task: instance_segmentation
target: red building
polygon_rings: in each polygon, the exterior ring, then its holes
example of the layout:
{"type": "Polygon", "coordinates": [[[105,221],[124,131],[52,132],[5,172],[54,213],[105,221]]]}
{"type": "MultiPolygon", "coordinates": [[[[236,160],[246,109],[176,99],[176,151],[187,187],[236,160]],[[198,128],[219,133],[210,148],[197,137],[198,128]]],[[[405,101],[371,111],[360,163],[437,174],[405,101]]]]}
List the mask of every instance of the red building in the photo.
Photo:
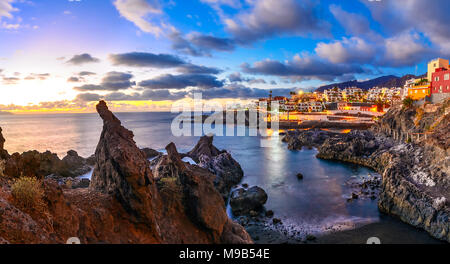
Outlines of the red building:
{"type": "Polygon", "coordinates": [[[450,93],[450,70],[443,68],[438,68],[432,75],[431,90],[431,94],[436,94],[441,93],[439,94],[446,93],[450,93]]]}

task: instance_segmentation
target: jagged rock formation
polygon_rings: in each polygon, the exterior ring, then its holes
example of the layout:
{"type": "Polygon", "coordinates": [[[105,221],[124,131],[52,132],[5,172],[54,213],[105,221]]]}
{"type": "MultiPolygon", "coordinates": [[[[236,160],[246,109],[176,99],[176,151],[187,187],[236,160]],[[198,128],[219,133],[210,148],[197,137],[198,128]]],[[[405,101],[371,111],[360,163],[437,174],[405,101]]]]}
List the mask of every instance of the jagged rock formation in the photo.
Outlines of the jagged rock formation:
{"type": "Polygon", "coordinates": [[[434,106],[434,111],[426,112],[426,107],[409,109],[395,108],[389,111],[374,127],[372,131],[356,132],[328,138],[319,148],[318,158],[351,162],[372,168],[382,174],[382,181],[378,206],[381,211],[398,217],[405,222],[424,229],[437,238],[450,242],[450,171],[449,148],[450,140],[448,133],[450,127],[449,100],[438,107],[434,106]],[[427,133],[427,138],[423,134],[421,138],[410,144],[411,136],[404,136],[412,133],[427,133]]]}
{"type": "Polygon", "coordinates": [[[144,152],[138,149],[133,139],[133,133],[122,126],[120,122],[108,109],[105,102],[101,101],[96,108],[104,122],[102,135],[96,150],[94,171],[90,188],[76,189],[63,188],[51,179],[43,179],[44,196],[43,207],[39,209],[22,210],[17,207],[11,195],[9,179],[0,177],[0,243],[65,243],[69,237],[79,237],[82,243],[252,243],[251,239],[243,227],[228,218],[221,196],[215,189],[212,181],[215,176],[203,168],[183,162],[174,144],[168,144],[167,149],[168,155],[161,156],[155,169],[160,172],[154,177],[144,152]]]}
{"type": "Polygon", "coordinates": [[[156,193],[156,186],[147,160],[144,155],[136,145],[133,139],[133,133],[122,126],[120,121],[109,111],[105,102],[101,101],[96,107],[99,114],[103,121],[103,130],[95,152],[96,162],[91,180],[91,189],[114,195],[115,197],[124,207],[135,220],[147,223],[153,229],[155,233],[159,233],[159,229],[156,223],[154,212],[153,197],[156,193]]]}
{"type": "Polygon", "coordinates": [[[235,160],[233,158],[230,153],[217,149],[213,144],[213,136],[202,136],[196,146],[189,152],[186,155],[192,158],[201,167],[207,169],[216,176],[214,180],[214,184],[217,190],[221,193],[224,200],[226,201],[229,195],[229,193],[232,187],[240,182],[244,175],[243,171],[239,163],[235,160]]]}

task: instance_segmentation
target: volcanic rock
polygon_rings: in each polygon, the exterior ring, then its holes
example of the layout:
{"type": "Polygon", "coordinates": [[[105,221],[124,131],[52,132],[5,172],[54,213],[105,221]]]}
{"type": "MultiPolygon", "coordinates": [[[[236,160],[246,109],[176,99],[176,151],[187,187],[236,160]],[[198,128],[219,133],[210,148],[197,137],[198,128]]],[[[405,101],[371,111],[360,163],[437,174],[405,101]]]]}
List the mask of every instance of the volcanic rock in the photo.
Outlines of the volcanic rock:
{"type": "Polygon", "coordinates": [[[242,188],[237,189],[232,192],[230,200],[230,204],[232,211],[234,215],[248,215],[252,211],[261,211],[268,198],[266,192],[260,187],[255,186],[246,190],[242,188]]]}
{"type": "Polygon", "coordinates": [[[231,154],[223,150],[221,151],[216,148],[213,144],[213,136],[202,136],[195,147],[189,152],[186,155],[192,158],[201,167],[207,169],[216,176],[214,180],[214,184],[216,188],[221,194],[225,202],[229,195],[231,188],[242,180],[244,174],[240,165],[231,155],[231,154]]]}

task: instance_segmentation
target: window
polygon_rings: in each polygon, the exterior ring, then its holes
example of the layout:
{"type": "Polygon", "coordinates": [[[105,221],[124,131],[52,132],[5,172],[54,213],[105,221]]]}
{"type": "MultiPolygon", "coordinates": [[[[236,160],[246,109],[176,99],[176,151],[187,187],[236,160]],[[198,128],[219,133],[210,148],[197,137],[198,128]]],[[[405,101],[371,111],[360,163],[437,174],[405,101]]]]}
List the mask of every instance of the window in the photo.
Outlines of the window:
{"type": "Polygon", "coordinates": [[[439,81],[439,77],[435,77],[435,81],[439,81]]]}
{"type": "Polygon", "coordinates": [[[450,78],[450,74],[448,73],[444,75],[444,80],[449,80],[450,78]]]}

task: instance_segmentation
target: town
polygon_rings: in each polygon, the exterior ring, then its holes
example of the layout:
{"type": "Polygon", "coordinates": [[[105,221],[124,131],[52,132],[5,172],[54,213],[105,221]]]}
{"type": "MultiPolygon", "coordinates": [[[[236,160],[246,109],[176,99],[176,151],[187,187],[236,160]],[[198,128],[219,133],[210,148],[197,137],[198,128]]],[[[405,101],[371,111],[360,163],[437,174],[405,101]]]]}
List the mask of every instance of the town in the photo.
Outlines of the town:
{"type": "Polygon", "coordinates": [[[326,116],[325,120],[330,121],[352,121],[371,122],[388,111],[391,106],[402,104],[407,105],[413,105],[433,104],[441,102],[450,96],[450,73],[449,60],[438,58],[429,62],[427,74],[419,78],[413,78],[406,81],[403,87],[374,87],[367,90],[357,87],[347,87],[343,89],[335,87],[321,91],[308,92],[300,91],[290,93],[290,98],[282,96],[273,96],[272,91],[269,92],[268,98],[260,98],[256,103],[258,107],[263,104],[269,105],[274,102],[278,103],[281,121],[324,120],[321,116],[326,116]],[[333,116],[346,115],[347,118],[332,118],[333,116]],[[311,119],[311,115],[316,117],[311,119]],[[348,118],[352,116],[357,118],[348,118]]]}

